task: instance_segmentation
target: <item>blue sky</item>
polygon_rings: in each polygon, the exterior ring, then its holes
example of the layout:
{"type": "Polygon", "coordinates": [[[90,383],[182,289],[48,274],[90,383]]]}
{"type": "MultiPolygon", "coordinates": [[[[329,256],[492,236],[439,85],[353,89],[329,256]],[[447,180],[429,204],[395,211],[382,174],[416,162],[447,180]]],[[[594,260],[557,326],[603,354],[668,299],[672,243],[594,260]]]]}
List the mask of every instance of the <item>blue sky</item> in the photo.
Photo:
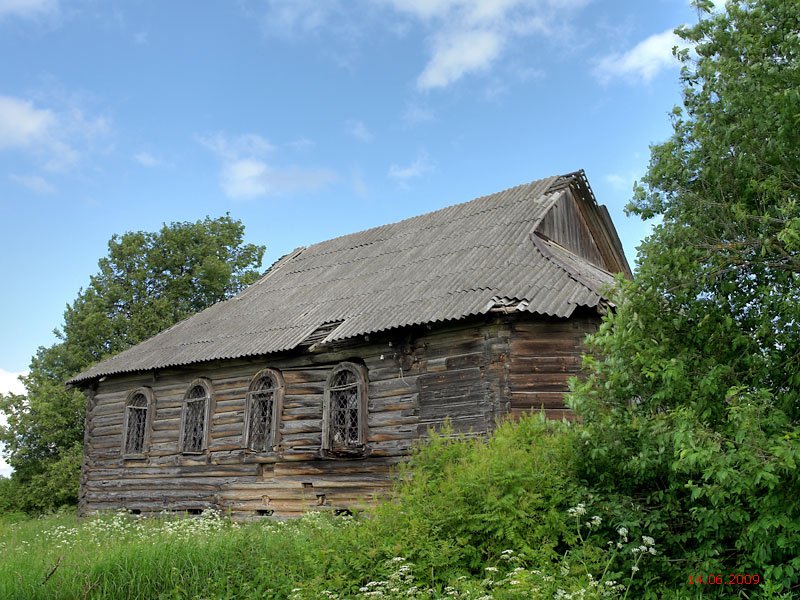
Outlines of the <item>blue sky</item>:
{"type": "Polygon", "coordinates": [[[268,245],[264,267],[292,248],[425,212],[545,176],[585,169],[597,196],[611,211],[631,262],[647,226],[622,214],[635,178],[643,173],[649,157],[648,146],[669,136],[668,110],[679,101],[678,68],[671,56],[674,27],[697,19],[687,0],[270,0],[212,1],[0,0],[0,265],[4,291],[0,298],[0,391],[13,385],[14,374],[25,370],[38,345],[51,345],[65,307],[88,281],[112,234],[132,230],[155,230],[164,222],[230,214],[245,223],[247,240],[268,245]]]}

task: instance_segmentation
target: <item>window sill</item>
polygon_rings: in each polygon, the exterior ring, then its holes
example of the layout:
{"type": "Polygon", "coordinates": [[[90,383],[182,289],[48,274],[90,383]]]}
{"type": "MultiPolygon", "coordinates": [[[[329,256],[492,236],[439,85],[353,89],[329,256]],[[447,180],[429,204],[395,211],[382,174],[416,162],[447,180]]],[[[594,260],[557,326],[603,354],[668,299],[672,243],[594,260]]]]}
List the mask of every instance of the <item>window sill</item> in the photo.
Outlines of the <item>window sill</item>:
{"type": "Polygon", "coordinates": [[[257,452],[249,450],[245,450],[242,455],[242,461],[245,463],[276,463],[280,458],[281,454],[275,451],[269,452],[257,452]]]}
{"type": "Polygon", "coordinates": [[[322,458],[329,459],[360,459],[367,458],[371,453],[369,448],[366,445],[354,447],[322,449],[321,454],[322,458]]]}
{"type": "Polygon", "coordinates": [[[122,459],[128,461],[140,461],[147,460],[149,457],[145,454],[123,454],[122,459]]]}

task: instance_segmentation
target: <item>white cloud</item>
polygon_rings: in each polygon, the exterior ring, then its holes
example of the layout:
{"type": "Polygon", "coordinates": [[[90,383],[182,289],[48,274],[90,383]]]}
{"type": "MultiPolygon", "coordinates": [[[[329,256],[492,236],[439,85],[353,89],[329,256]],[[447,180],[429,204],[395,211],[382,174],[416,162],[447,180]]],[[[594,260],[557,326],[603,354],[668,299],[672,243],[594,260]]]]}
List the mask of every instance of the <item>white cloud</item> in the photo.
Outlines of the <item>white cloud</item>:
{"type": "Polygon", "coordinates": [[[162,161],[151,154],[147,152],[139,152],[133,156],[133,159],[143,167],[152,168],[164,165],[162,161]]]}
{"type": "Polygon", "coordinates": [[[429,161],[427,153],[423,151],[419,153],[416,159],[411,163],[405,166],[401,166],[394,163],[389,166],[388,176],[393,179],[403,182],[413,178],[419,177],[428,172],[433,171],[433,166],[429,161]]]}
{"type": "Polygon", "coordinates": [[[284,195],[318,189],[338,179],[337,173],[331,169],[323,168],[292,166],[275,166],[267,163],[265,157],[275,152],[275,147],[258,134],[247,134],[230,138],[222,134],[212,136],[198,138],[199,142],[215,153],[221,161],[220,184],[224,193],[229,197],[235,199],[249,199],[266,196],[284,195]]]}
{"type": "Polygon", "coordinates": [[[42,177],[37,175],[20,175],[12,174],[8,176],[10,180],[36,193],[44,195],[55,193],[55,188],[46,180],[42,177]]]}
{"type": "Polygon", "coordinates": [[[569,17],[569,13],[587,4],[591,0],[389,0],[396,11],[422,22],[430,31],[431,56],[417,80],[418,89],[425,90],[442,88],[452,84],[469,74],[489,71],[498,61],[514,38],[534,35],[553,36],[560,28],[556,25],[569,17]]]}
{"type": "Polygon", "coordinates": [[[270,191],[267,179],[268,166],[264,162],[254,159],[242,159],[224,165],[221,177],[223,191],[231,198],[250,198],[265,195],[270,191]]]}
{"type": "Polygon", "coordinates": [[[649,82],[660,72],[665,69],[677,67],[679,63],[672,53],[673,47],[686,47],[686,42],[680,38],[671,29],[661,33],[652,35],[639,43],[627,52],[616,53],[605,56],[599,62],[594,71],[595,76],[604,83],[616,78],[621,78],[634,82],[649,82]]]}
{"type": "Polygon", "coordinates": [[[255,159],[241,159],[225,164],[222,171],[221,179],[223,191],[230,197],[236,199],[246,199],[264,196],[283,195],[304,191],[318,189],[336,180],[336,173],[330,169],[293,167],[279,168],[274,168],[262,161],[255,159]]]}
{"type": "Polygon", "coordinates": [[[358,140],[367,143],[373,141],[374,137],[373,133],[366,126],[363,121],[357,120],[350,120],[345,123],[347,133],[358,140]]]}
{"type": "Polygon", "coordinates": [[[82,110],[76,107],[68,107],[59,111],[54,109],[37,107],[30,101],[8,96],[0,96],[0,150],[22,150],[34,156],[42,168],[52,171],[63,171],[75,166],[86,152],[90,150],[95,141],[108,135],[111,129],[109,121],[104,117],[90,117],[82,110]]]}
{"type": "Polygon", "coordinates": [[[0,19],[9,16],[14,16],[24,18],[34,18],[56,13],[58,10],[58,0],[0,0],[0,19]]]}
{"type": "Polygon", "coordinates": [[[353,67],[354,42],[364,37],[364,21],[378,22],[394,36],[403,37],[416,26],[423,28],[429,49],[429,56],[417,79],[417,87],[424,91],[452,85],[466,75],[491,70],[517,39],[535,35],[552,39],[567,39],[566,27],[574,13],[593,0],[362,0],[358,4],[353,0],[242,0],[245,12],[259,21],[268,36],[305,40],[310,36],[325,35],[332,36],[336,44],[326,44],[328,54],[344,67],[353,67]],[[342,55],[341,44],[350,49],[342,55]],[[386,8],[395,14],[386,15],[386,8]]]}
{"type": "Polygon", "coordinates": [[[49,110],[35,108],[30,102],[7,96],[0,96],[0,150],[5,149],[27,148],[46,140],[51,136],[57,120],[53,112],[49,110]]]}
{"type": "Polygon", "coordinates": [[[432,57],[418,78],[417,83],[421,89],[430,89],[444,87],[456,81],[467,73],[487,69],[497,58],[501,53],[504,37],[499,31],[460,31],[453,33],[440,34],[434,43],[434,49],[432,57]]]}

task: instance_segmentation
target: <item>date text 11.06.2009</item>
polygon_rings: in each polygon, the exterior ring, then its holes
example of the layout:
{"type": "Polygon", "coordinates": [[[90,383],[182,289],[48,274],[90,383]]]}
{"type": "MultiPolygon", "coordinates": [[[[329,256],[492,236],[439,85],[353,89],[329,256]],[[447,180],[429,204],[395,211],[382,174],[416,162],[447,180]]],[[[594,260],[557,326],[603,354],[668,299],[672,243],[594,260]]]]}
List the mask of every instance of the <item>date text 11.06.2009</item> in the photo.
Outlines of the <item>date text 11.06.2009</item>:
{"type": "Polygon", "coordinates": [[[731,573],[724,575],[721,573],[711,573],[707,574],[689,575],[689,584],[708,585],[757,585],[761,583],[762,579],[759,574],[745,574],[731,573]]]}

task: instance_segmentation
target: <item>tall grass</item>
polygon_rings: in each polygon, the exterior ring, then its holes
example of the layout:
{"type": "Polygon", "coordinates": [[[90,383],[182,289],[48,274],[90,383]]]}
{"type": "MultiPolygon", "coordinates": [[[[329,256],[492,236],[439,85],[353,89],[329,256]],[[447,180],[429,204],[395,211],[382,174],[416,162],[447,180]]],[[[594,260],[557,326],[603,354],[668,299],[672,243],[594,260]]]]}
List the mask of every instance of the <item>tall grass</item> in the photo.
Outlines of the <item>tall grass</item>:
{"type": "MultiPolygon", "coordinates": [[[[119,513],[82,521],[67,513],[39,519],[0,518],[0,598],[14,600],[94,598],[143,599],[234,598],[238,599],[453,598],[475,599],[538,598],[587,598],[642,597],[648,566],[663,559],[646,532],[636,530],[637,524],[584,490],[575,476],[572,427],[533,416],[516,424],[504,423],[490,440],[468,439],[444,431],[419,448],[401,477],[394,497],[367,514],[352,518],[312,513],[298,520],[237,524],[216,513],[194,518],[170,516],[145,519],[119,513]]],[[[665,590],[649,589],[650,597],[665,597],[665,590]]]]}

